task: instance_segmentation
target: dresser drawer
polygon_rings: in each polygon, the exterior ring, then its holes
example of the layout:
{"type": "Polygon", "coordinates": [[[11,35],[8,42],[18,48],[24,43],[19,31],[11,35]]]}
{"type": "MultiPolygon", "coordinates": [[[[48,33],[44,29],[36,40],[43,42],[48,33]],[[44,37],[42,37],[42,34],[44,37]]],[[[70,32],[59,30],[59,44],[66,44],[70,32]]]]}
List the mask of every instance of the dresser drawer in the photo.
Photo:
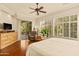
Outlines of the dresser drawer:
{"type": "Polygon", "coordinates": [[[10,45],[15,42],[16,42],[17,38],[17,33],[15,32],[10,32],[8,33],[0,33],[0,46],[1,44],[0,49],[1,49],[6,47],[10,45]]]}

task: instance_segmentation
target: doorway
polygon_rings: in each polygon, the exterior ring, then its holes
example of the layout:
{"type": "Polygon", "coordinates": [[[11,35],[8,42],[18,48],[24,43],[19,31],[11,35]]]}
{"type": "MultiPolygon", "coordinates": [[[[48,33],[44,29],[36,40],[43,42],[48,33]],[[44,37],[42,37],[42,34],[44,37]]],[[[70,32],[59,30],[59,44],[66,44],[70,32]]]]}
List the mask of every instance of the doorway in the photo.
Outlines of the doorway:
{"type": "Polygon", "coordinates": [[[21,33],[21,39],[27,39],[28,37],[28,33],[32,31],[32,22],[30,21],[21,21],[20,25],[21,33]]]}

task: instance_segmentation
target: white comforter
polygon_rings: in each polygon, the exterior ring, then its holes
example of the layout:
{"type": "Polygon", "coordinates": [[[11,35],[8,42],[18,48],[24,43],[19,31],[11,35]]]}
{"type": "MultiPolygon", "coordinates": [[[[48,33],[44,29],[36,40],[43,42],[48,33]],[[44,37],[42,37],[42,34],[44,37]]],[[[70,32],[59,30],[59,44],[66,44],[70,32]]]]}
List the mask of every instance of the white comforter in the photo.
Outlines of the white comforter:
{"type": "Polygon", "coordinates": [[[63,56],[63,55],[66,56],[73,56],[71,55],[77,56],[78,55],[79,57],[79,41],[70,40],[66,39],[56,38],[49,38],[51,39],[47,39],[36,43],[31,44],[28,48],[27,53],[26,51],[26,55],[31,56],[60,56],[58,55],[63,56]]]}

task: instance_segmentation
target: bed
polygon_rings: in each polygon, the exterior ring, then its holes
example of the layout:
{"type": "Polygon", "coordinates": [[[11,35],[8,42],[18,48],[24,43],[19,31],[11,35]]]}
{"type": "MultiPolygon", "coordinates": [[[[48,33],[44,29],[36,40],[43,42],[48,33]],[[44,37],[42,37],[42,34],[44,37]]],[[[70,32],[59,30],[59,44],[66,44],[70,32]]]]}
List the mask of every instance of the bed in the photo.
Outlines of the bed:
{"type": "Polygon", "coordinates": [[[30,45],[29,45],[28,49],[26,53],[27,56],[79,56],[79,41],[70,40],[66,39],[56,38],[50,38],[36,43],[34,43],[30,45]]]}

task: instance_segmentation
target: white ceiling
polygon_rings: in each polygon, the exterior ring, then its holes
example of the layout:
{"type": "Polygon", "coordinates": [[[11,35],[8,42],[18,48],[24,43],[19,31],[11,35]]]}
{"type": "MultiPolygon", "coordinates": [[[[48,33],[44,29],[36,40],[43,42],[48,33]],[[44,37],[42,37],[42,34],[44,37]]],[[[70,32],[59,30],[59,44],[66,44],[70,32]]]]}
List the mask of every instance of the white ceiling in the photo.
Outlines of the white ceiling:
{"type": "Polygon", "coordinates": [[[73,7],[78,6],[79,4],[75,3],[40,3],[39,6],[44,6],[44,9],[43,10],[48,12],[46,14],[40,13],[39,17],[38,15],[37,17],[36,13],[34,13],[30,14],[30,12],[34,11],[28,8],[30,7],[34,7],[32,8],[36,7],[35,3],[6,3],[4,4],[0,4],[0,9],[6,10],[8,12],[12,14],[12,13],[16,13],[18,18],[26,20],[36,19],[34,18],[40,17],[46,15],[50,13],[52,13],[65,9],[73,7]]]}

